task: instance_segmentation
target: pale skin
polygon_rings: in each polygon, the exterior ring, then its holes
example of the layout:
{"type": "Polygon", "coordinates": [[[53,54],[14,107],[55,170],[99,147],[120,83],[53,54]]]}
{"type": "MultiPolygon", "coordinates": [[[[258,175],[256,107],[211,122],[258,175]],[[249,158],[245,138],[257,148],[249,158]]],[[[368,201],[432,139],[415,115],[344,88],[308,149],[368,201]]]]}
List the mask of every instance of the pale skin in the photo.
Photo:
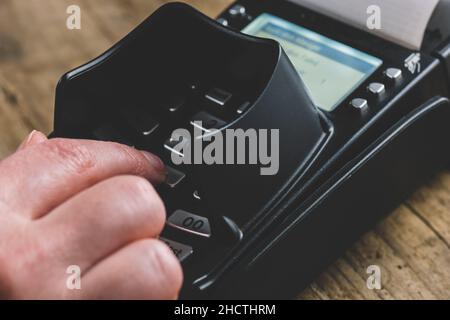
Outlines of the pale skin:
{"type": "Polygon", "coordinates": [[[7,299],[176,299],[183,281],[182,271],[178,261],[169,248],[157,239],[165,223],[165,208],[154,187],[165,179],[165,167],[161,160],[152,154],[114,143],[82,140],[56,139],[48,140],[44,134],[33,130],[14,154],[0,162],[0,298],[7,299]],[[66,287],[67,268],[72,265],[80,266],[81,274],[81,290],[72,290],[66,287]]]}

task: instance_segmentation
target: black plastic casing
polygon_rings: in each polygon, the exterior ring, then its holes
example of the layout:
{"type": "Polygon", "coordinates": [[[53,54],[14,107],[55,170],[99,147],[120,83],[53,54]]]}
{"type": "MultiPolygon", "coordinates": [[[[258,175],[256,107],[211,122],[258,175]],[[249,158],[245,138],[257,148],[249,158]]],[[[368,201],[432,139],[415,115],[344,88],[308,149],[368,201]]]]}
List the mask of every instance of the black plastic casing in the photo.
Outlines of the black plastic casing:
{"type": "Polygon", "coordinates": [[[449,39],[433,39],[432,43],[425,42],[422,57],[423,72],[411,75],[403,65],[403,61],[413,52],[330,18],[286,1],[266,0],[242,0],[235,3],[246,7],[246,19],[231,17],[227,8],[219,17],[227,20],[230,27],[239,30],[246,26],[261,13],[270,13],[375,56],[384,61],[380,69],[358,88],[333,112],[324,112],[325,118],[332,123],[332,135],[304,178],[289,193],[286,200],[272,211],[272,219],[258,226],[258,237],[242,251],[240,258],[226,280],[222,282],[217,291],[219,297],[234,298],[293,298],[358,238],[394,209],[421,185],[442,169],[447,168],[450,162],[449,142],[450,137],[449,68],[449,39]],[[368,98],[367,87],[370,82],[387,82],[382,71],[389,67],[401,68],[404,75],[402,81],[394,86],[388,86],[385,98],[376,100],[369,99],[369,110],[364,113],[355,112],[349,105],[352,98],[359,97],[368,98]]]}
{"type": "MultiPolygon", "coordinates": [[[[269,209],[308,168],[331,133],[331,126],[314,106],[309,97],[300,78],[279,44],[275,41],[251,37],[228,29],[186,5],[177,3],[171,3],[162,7],[116,45],[98,58],[64,75],[58,85],[56,95],[55,128],[52,137],[63,137],[93,139],[95,130],[105,124],[116,126],[125,135],[125,139],[115,140],[157,153],[162,151],[151,142],[147,144],[133,139],[134,135],[121,126],[121,115],[146,109],[155,117],[161,119],[164,139],[159,142],[160,147],[170,135],[172,129],[186,126],[190,117],[199,110],[188,111],[181,119],[168,119],[161,103],[195,83],[225,87],[236,95],[244,97],[251,103],[246,112],[231,119],[222,130],[233,129],[279,130],[279,168],[275,175],[261,175],[262,165],[194,165],[181,168],[200,192],[208,210],[209,220],[220,220],[224,217],[243,233],[243,239],[232,239],[238,243],[224,244],[219,239],[194,246],[194,254],[185,265],[186,296],[201,296],[204,289],[191,293],[190,283],[194,283],[193,288],[203,288],[222,273],[221,266],[232,260],[233,248],[252,236],[245,231],[270,213],[269,209]]],[[[170,203],[170,206],[183,208],[183,203],[170,203]]],[[[181,242],[191,239],[182,240],[172,239],[181,242]]]]}
{"type": "MultiPolygon", "coordinates": [[[[406,74],[400,84],[390,89],[385,99],[372,104],[365,114],[355,112],[348,104],[352,96],[365,94],[368,82],[383,79],[383,68],[398,66],[412,52],[285,1],[261,0],[238,1],[256,14],[267,11],[300,24],[304,21],[311,29],[317,21],[321,33],[383,59],[384,65],[333,112],[329,113],[316,109],[307,95],[301,80],[281,47],[273,41],[253,38],[235,32],[249,23],[236,23],[236,31],[223,27],[185,5],[171,4],[164,6],[105,54],[89,63],[66,74],[57,87],[54,137],[91,138],[93,130],[105,122],[117,123],[116,110],[133,112],[134,107],[157,108],[159,100],[194,81],[230,86],[252,102],[252,106],[245,114],[230,121],[227,128],[280,129],[280,173],[275,176],[260,176],[260,166],[194,166],[190,172],[214,217],[230,217],[243,232],[243,238],[232,245],[218,248],[214,239],[197,250],[184,266],[186,276],[181,298],[292,298],[347,247],[384,215],[388,213],[428,178],[449,163],[450,112],[448,75],[442,56],[423,53],[423,71],[416,75],[406,74]]],[[[227,9],[221,17],[230,19],[227,9]]]]}

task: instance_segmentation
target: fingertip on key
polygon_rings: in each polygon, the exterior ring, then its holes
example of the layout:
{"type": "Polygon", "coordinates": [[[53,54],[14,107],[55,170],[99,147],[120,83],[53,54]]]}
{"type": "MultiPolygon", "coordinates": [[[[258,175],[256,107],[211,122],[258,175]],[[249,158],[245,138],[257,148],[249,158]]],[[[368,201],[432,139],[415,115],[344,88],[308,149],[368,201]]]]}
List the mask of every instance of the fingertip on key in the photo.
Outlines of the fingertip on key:
{"type": "Polygon", "coordinates": [[[166,167],[163,161],[157,156],[149,152],[145,151],[141,151],[142,153],[150,163],[153,168],[158,172],[158,180],[159,182],[163,182],[166,180],[167,176],[167,172],[166,167]]]}
{"type": "Polygon", "coordinates": [[[164,172],[165,170],[165,165],[163,161],[157,156],[149,152],[145,151],[141,151],[143,154],[154,168],[158,171],[164,172]]]}

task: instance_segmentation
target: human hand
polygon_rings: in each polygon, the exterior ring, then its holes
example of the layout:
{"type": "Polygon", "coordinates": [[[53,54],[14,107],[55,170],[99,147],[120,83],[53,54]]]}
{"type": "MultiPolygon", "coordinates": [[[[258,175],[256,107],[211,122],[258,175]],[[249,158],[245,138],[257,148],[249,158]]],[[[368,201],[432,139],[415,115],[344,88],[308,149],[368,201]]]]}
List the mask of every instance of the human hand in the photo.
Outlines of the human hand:
{"type": "Polygon", "coordinates": [[[168,247],[157,239],[165,223],[165,212],[164,205],[150,182],[157,183],[163,181],[165,174],[164,164],[152,154],[114,143],[81,140],[55,139],[49,140],[41,133],[34,131],[14,154],[0,162],[0,297],[8,299],[172,299],[177,297],[182,281],[182,272],[178,261],[168,247]],[[81,274],[81,290],[71,289],[65,284],[70,275],[65,272],[70,265],[80,266],[81,274]]]}

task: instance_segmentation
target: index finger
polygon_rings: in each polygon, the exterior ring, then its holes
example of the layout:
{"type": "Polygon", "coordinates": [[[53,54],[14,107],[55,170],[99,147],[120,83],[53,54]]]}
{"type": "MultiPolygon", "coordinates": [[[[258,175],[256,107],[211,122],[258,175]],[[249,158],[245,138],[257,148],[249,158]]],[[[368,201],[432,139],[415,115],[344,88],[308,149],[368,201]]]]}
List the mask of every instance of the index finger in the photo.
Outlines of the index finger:
{"type": "Polygon", "coordinates": [[[0,185],[4,186],[0,192],[0,202],[6,205],[9,210],[17,211],[30,218],[35,219],[41,217],[64,201],[81,191],[103,180],[119,175],[135,175],[143,177],[154,183],[162,182],[165,178],[165,167],[161,160],[153,154],[116,143],[85,140],[52,139],[19,151],[0,163],[0,185]]]}

